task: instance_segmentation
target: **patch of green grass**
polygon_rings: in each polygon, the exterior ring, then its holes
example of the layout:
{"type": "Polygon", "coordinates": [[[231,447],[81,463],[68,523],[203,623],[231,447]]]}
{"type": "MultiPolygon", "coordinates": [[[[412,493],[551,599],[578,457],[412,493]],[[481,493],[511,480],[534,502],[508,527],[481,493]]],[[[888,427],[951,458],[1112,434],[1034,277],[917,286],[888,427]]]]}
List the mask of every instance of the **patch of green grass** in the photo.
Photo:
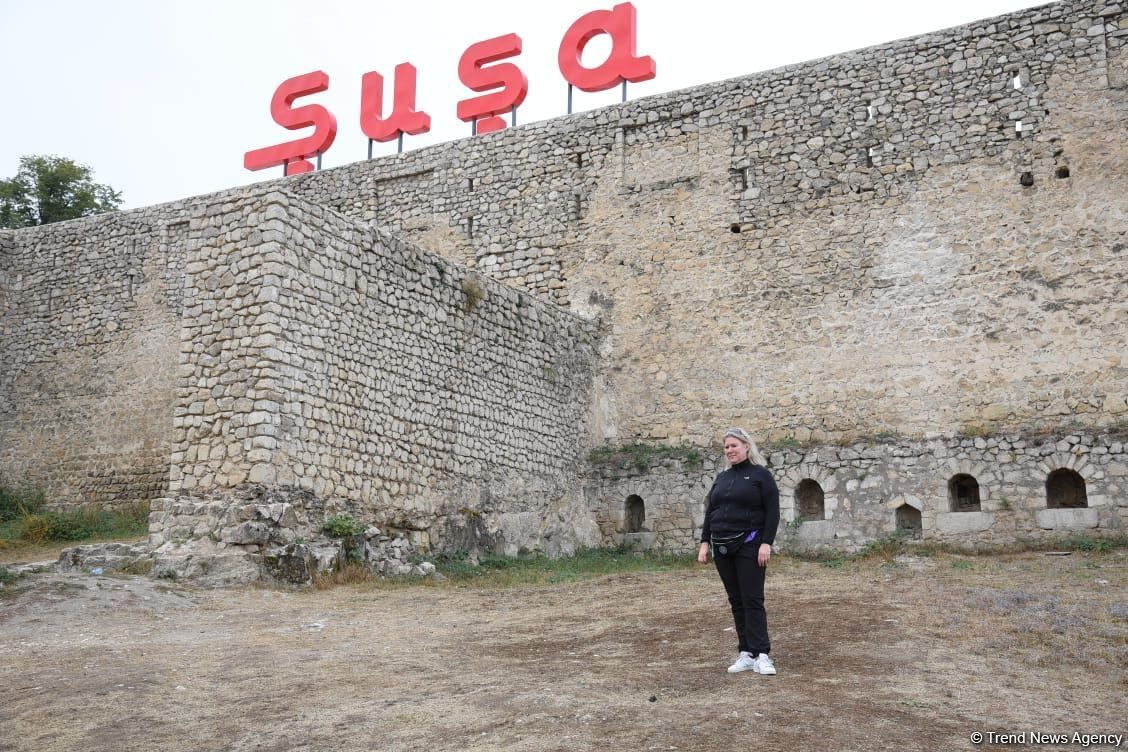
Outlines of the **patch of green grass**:
{"type": "Polygon", "coordinates": [[[972,562],[964,559],[958,559],[951,562],[952,569],[963,570],[972,570],[975,568],[972,562]]]}
{"type": "Polygon", "coordinates": [[[1087,552],[1106,553],[1118,548],[1128,547],[1128,535],[1121,534],[1117,536],[1105,537],[1099,537],[1083,535],[1070,536],[1061,542],[1061,547],[1066,550],[1070,550],[1087,552]]]}
{"type": "Polygon", "coordinates": [[[0,525],[0,542],[6,547],[15,544],[39,545],[50,542],[72,542],[140,537],[148,531],[149,507],[147,503],[139,503],[118,509],[104,509],[93,505],[68,510],[25,512],[18,517],[0,525]]]}
{"type": "Polygon", "coordinates": [[[464,553],[440,555],[432,559],[440,573],[452,584],[506,587],[574,582],[611,574],[662,571],[691,568],[696,565],[695,555],[689,553],[635,552],[623,547],[579,549],[572,557],[550,558],[540,554],[525,556],[485,556],[475,566],[464,553]]]}
{"type": "Polygon", "coordinates": [[[20,526],[20,520],[17,518],[0,522],[0,541],[6,541],[10,542],[19,540],[20,526]]]}
{"type": "Polygon", "coordinates": [[[40,510],[44,503],[44,494],[42,490],[26,485],[11,485],[0,481],[0,523],[10,522],[19,518],[25,514],[34,513],[40,510]]]}
{"type": "Polygon", "coordinates": [[[643,442],[633,442],[626,444],[616,445],[610,444],[595,448],[589,454],[588,459],[591,464],[600,467],[627,469],[632,468],[643,471],[647,470],[662,459],[672,459],[680,461],[690,468],[700,467],[704,461],[700,447],[684,442],[674,445],[643,442]]]}

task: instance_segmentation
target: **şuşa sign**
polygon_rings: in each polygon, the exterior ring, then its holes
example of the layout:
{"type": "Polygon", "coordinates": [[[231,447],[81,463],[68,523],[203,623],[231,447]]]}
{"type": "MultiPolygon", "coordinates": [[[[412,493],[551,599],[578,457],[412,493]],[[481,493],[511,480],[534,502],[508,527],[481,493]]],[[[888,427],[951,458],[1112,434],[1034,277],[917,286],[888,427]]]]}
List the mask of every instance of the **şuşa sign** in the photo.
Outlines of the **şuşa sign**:
{"type": "MultiPolygon", "coordinates": [[[[632,3],[621,3],[608,10],[594,10],[577,19],[563,36],[558,53],[558,68],[568,84],[587,92],[605,91],[626,82],[639,82],[654,78],[656,67],[653,58],[636,56],[636,11],[632,3]],[[581,63],[582,54],[589,41],[602,33],[611,36],[611,53],[601,65],[590,69],[581,63]]],[[[457,118],[474,124],[474,133],[483,134],[503,129],[506,123],[500,116],[519,107],[528,93],[528,79],[514,63],[498,63],[521,54],[522,38],[512,33],[471,44],[461,57],[458,67],[459,80],[472,91],[486,93],[457,102],[457,118]]],[[[282,81],[271,100],[271,114],[274,121],[289,131],[312,127],[313,134],[296,140],[246,152],[243,165],[251,171],[282,165],[286,176],[314,170],[309,158],[327,152],[337,135],[336,117],[322,105],[292,106],[297,99],[329,89],[329,77],[324,71],[314,71],[282,81]]],[[[395,67],[392,111],[383,116],[384,78],[376,71],[362,75],[360,128],[370,140],[384,142],[429,131],[431,119],[425,111],[416,109],[416,68],[407,61],[395,67]]]]}

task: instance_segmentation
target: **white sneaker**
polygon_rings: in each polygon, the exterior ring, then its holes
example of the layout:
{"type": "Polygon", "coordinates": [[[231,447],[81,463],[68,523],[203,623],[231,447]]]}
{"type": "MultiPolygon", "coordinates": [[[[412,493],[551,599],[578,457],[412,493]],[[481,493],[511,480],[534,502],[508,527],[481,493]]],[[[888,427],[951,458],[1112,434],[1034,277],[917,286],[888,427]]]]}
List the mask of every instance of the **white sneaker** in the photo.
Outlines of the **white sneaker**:
{"type": "Polygon", "coordinates": [[[770,657],[764,653],[760,653],[758,657],[753,660],[753,670],[757,673],[764,675],[776,675],[777,671],[770,657]]]}
{"type": "Polygon", "coordinates": [[[737,673],[752,670],[756,670],[756,660],[751,653],[742,651],[734,663],[727,668],[728,673],[737,673]]]}

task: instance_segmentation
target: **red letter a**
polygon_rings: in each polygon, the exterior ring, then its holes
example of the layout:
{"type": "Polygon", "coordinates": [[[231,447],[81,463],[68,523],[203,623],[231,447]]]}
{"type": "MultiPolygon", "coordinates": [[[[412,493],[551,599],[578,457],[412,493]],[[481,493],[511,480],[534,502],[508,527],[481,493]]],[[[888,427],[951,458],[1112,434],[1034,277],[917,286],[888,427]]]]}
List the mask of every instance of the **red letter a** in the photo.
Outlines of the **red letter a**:
{"type": "Polygon", "coordinates": [[[592,92],[610,89],[624,81],[638,82],[655,78],[656,66],[654,60],[648,56],[639,58],[635,56],[636,34],[636,10],[630,2],[616,5],[612,10],[597,10],[584,15],[575,22],[564,35],[559,49],[558,60],[559,69],[567,81],[583,91],[592,92]],[[607,60],[601,65],[593,69],[585,68],[580,61],[585,46],[592,38],[605,32],[612,37],[612,50],[607,60]]]}
{"type": "Polygon", "coordinates": [[[430,116],[424,112],[415,110],[416,88],[416,69],[411,63],[403,63],[396,66],[394,74],[394,96],[392,112],[386,119],[382,117],[384,80],[378,72],[365,73],[362,77],[360,124],[365,135],[374,141],[384,142],[396,139],[401,133],[414,135],[430,131],[430,116]]]}

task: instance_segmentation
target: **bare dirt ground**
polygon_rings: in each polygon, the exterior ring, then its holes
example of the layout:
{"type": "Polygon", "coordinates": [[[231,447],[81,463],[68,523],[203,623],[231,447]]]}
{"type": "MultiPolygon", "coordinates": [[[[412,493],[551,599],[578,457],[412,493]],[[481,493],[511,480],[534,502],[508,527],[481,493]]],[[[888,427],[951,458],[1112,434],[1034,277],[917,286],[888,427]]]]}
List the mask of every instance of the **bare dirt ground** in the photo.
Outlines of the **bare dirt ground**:
{"type": "MultiPolygon", "coordinates": [[[[607,576],[589,581],[498,589],[424,586],[293,591],[262,589],[203,591],[139,577],[43,574],[20,579],[0,599],[0,750],[758,750],[973,750],[972,732],[1126,734],[1128,728],[1128,552],[905,558],[897,564],[849,563],[839,569],[777,557],[768,578],[768,605],[778,677],[725,673],[736,647],[722,588],[712,568],[607,576]]],[[[1074,749],[1075,745],[1026,745],[1039,749],[1074,749]]]]}

